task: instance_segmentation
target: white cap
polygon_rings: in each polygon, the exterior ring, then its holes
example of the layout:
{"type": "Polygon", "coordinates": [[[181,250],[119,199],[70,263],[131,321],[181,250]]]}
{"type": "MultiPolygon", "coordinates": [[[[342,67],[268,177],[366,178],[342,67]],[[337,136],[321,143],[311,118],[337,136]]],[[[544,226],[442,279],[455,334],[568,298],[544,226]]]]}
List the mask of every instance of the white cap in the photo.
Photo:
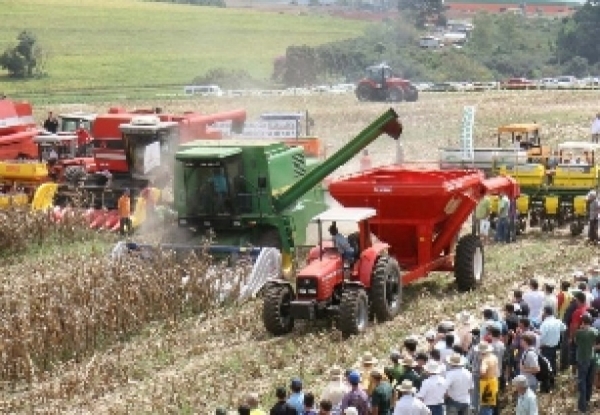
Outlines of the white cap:
{"type": "Polygon", "coordinates": [[[349,407],[344,410],[344,415],[359,415],[358,412],[358,410],[354,407],[349,407]]]}

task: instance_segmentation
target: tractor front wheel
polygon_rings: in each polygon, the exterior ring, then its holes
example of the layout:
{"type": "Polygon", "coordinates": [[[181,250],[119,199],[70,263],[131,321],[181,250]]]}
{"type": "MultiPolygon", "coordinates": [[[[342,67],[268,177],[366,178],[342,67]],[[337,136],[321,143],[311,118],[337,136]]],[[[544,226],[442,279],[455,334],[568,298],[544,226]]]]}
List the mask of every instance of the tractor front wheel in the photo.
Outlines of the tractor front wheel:
{"type": "Polygon", "coordinates": [[[367,84],[359,84],[355,92],[357,99],[362,102],[372,101],[373,99],[373,92],[371,87],[367,84]]]}
{"type": "Polygon", "coordinates": [[[411,87],[407,87],[404,91],[405,100],[408,102],[415,102],[418,100],[418,96],[419,92],[414,86],[409,86],[411,87]]]}
{"type": "Polygon", "coordinates": [[[391,320],[399,313],[401,306],[401,300],[402,288],[400,267],[395,259],[385,256],[377,258],[372,275],[371,284],[371,310],[379,322],[383,322],[391,320]]]}
{"type": "Polygon", "coordinates": [[[582,222],[576,221],[578,222],[572,222],[570,225],[570,232],[573,237],[579,236],[583,232],[584,226],[582,222]]]}
{"type": "Polygon", "coordinates": [[[362,288],[348,288],[343,291],[339,309],[339,315],[337,319],[339,329],[345,337],[362,333],[366,328],[368,324],[368,302],[366,293],[362,288]]]}
{"type": "Polygon", "coordinates": [[[263,298],[263,311],[262,316],[264,325],[267,331],[274,335],[278,336],[288,334],[293,330],[294,324],[294,320],[291,314],[291,302],[294,297],[291,287],[287,285],[280,285],[272,284],[264,287],[263,298]]]}
{"type": "Polygon", "coordinates": [[[464,292],[474,289],[481,284],[484,272],[484,250],[483,245],[479,237],[475,235],[469,234],[460,238],[457,244],[454,267],[455,277],[459,291],[464,292]]]}

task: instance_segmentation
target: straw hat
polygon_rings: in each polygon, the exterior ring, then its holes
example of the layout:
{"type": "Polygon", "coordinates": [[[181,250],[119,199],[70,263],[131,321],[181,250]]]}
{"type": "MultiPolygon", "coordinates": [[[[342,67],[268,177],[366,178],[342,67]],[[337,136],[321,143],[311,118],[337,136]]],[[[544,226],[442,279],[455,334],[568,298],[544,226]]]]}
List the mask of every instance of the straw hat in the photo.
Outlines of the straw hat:
{"type": "Polygon", "coordinates": [[[466,365],[466,360],[461,354],[457,353],[453,353],[446,358],[446,361],[448,365],[457,367],[461,367],[466,365]]]}
{"type": "Polygon", "coordinates": [[[520,385],[524,386],[528,385],[527,378],[523,375],[519,375],[514,378],[513,377],[512,384],[515,385],[520,385]]]}
{"type": "Polygon", "coordinates": [[[417,389],[413,386],[413,382],[409,380],[405,380],[396,388],[399,392],[408,393],[415,393],[417,389]]]}
{"type": "Polygon", "coordinates": [[[468,326],[473,325],[475,321],[475,317],[468,312],[464,310],[462,311],[456,315],[456,319],[460,325],[468,326]]]}
{"type": "Polygon", "coordinates": [[[401,362],[401,363],[403,366],[414,367],[416,366],[416,363],[412,357],[408,356],[405,356],[401,362]]]}
{"type": "Polygon", "coordinates": [[[419,337],[413,334],[412,334],[408,336],[404,339],[404,342],[414,342],[418,343],[419,337]]]}
{"type": "Polygon", "coordinates": [[[378,360],[378,359],[375,358],[371,352],[365,352],[362,357],[361,360],[361,364],[364,365],[373,365],[377,364],[378,360]]]}
{"type": "Polygon", "coordinates": [[[428,330],[424,335],[424,336],[426,339],[427,340],[434,340],[436,336],[436,332],[432,330],[428,330]]]}
{"type": "Polygon", "coordinates": [[[493,347],[488,342],[482,341],[475,347],[475,350],[476,352],[484,354],[493,352],[493,347]]]}
{"type": "Polygon", "coordinates": [[[435,361],[429,360],[425,366],[424,367],[424,371],[430,374],[440,374],[442,371],[441,365],[435,361]]]}
{"type": "Polygon", "coordinates": [[[335,365],[331,367],[328,374],[329,374],[329,378],[333,380],[337,380],[342,378],[344,373],[343,372],[343,371],[339,366],[335,365]]]}

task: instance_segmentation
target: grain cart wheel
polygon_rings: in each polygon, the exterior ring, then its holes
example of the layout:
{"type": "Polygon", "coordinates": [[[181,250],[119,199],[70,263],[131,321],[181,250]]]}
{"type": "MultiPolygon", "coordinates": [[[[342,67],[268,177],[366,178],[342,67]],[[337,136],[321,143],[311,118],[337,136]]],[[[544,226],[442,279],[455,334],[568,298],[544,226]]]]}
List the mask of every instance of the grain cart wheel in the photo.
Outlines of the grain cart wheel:
{"type": "Polygon", "coordinates": [[[64,171],[63,175],[66,182],[72,184],[77,184],[85,179],[87,173],[85,167],[81,166],[67,166],[64,171]]]}
{"type": "Polygon", "coordinates": [[[292,331],[294,324],[294,320],[290,313],[290,306],[294,296],[291,286],[285,285],[270,284],[264,288],[263,313],[262,312],[263,323],[266,329],[272,334],[277,336],[286,334],[292,331]]]}
{"type": "Polygon", "coordinates": [[[364,102],[371,101],[372,99],[372,88],[367,84],[359,84],[355,92],[356,96],[359,101],[364,102]]]}
{"type": "Polygon", "coordinates": [[[392,258],[384,256],[378,258],[376,262],[372,273],[370,299],[371,310],[379,322],[383,322],[391,320],[399,313],[401,305],[402,286],[400,280],[401,277],[399,264],[392,258]]]}
{"type": "Polygon", "coordinates": [[[469,234],[461,237],[457,245],[456,250],[454,267],[455,277],[459,291],[464,292],[472,290],[481,284],[484,272],[484,250],[483,245],[478,236],[469,234]]]}
{"type": "Polygon", "coordinates": [[[387,94],[388,100],[388,101],[393,102],[401,102],[404,98],[404,92],[401,88],[397,87],[390,87],[387,94]]]}
{"type": "Polygon", "coordinates": [[[348,336],[362,333],[366,328],[368,324],[368,302],[366,292],[360,288],[355,288],[348,288],[343,291],[339,309],[338,327],[344,336],[348,336]]]}

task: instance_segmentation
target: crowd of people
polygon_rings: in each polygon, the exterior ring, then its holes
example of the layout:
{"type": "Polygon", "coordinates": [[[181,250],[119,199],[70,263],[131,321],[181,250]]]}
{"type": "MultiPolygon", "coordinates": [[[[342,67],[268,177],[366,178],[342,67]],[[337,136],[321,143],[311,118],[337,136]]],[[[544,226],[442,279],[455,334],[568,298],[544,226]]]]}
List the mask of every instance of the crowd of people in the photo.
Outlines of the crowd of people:
{"type": "MultiPolygon", "coordinates": [[[[561,280],[559,288],[551,281],[531,280],[527,289],[514,291],[502,309],[491,306],[483,307],[480,317],[463,310],[453,321],[441,321],[436,328],[420,335],[411,335],[382,362],[367,351],[352,368],[345,370],[335,365],[328,372],[329,381],[320,393],[310,392],[299,378],[292,379],[288,388],[280,387],[274,392],[277,402],[268,412],[260,407],[258,395],[250,395],[236,412],[241,415],[397,415],[465,415],[470,414],[497,415],[510,405],[518,415],[538,415],[538,394],[553,393],[560,383],[569,382],[577,389],[576,414],[600,413],[600,406],[592,402],[594,388],[600,389],[600,377],[595,373],[600,361],[600,267],[593,267],[586,272],[575,271],[572,279],[561,280]],[[511,393],[516,399],[506,399],[511,393]]],[[[227,414],[222,408],[216,414],[227,414]]]]}

